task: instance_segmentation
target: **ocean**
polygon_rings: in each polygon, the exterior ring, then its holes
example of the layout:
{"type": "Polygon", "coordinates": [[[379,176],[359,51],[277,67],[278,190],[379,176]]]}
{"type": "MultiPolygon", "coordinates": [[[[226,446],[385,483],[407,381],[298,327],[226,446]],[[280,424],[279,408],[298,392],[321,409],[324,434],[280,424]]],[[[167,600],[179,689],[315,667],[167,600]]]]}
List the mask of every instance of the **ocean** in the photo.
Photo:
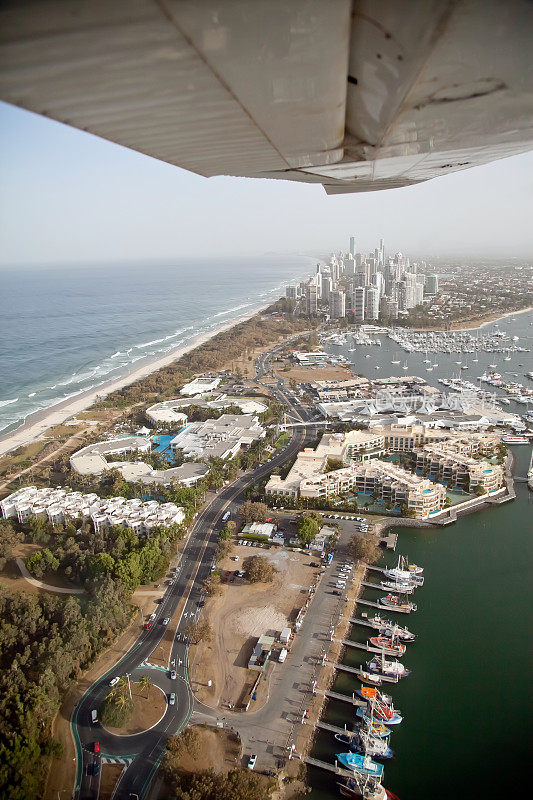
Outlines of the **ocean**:
{"type": "Polygon", "coordinates": [[[212,330],[283,294],[285,285],[303,279],[311,274],[314,261],[306,256],[272,256],[246,258],[184,259],[162,263],[144,262],[79,266],[4,268],[0,272],[4,298],[0,314],[0,430],[5,432],[19,426],[28,415],[122,375],[187,343],[197,335],[212,330]]]}

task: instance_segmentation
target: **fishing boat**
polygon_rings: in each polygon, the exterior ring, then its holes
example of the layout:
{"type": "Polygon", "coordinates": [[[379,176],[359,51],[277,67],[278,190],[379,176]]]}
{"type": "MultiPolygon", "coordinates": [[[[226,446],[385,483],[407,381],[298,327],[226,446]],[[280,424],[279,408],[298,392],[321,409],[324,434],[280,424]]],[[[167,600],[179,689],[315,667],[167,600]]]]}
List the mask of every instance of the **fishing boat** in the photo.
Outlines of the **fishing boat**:
{"type": "Polygon", "coordinates": [[[355,721],[358,726],[363,726],[374,736],[381,738],[388,738],[392,731],[384,725],[382,721],[374,720],[366,715],[357,715],[356,711],[356,719],[355,721]]]}
{"type": "Polygon", "coordinates": [[[375,718],[382,721],[387,724],[400,724],[403,719],[399,711],[395,710],[391,696],[381,694],[379,690],[372,687],[363,687],[360,693],[363,698],[367,700],[371,721],[375,718]]]}
{"type": "Polygon", "coordinates": [[[383,588],[392,590],[398,592],[402,594],[412,594],[417,585],[414,583],[397,579],[397,580],[380,581],[380,584],[383,588]]]}
{"type": "Polygon", "coordinates": [[[376,762],[366,755],[349,752],[345,753],[336,754],[336,758],[341,765],[350,770],[369,776],[381,778],[383,771],[383,765],[376,762]]]}
{"type": "Polygon", "coordinates": [[[407,677],[411,672],[404,665],[397,661],[387,661],[382,654],[381,656],[376,657],[367,663],[366,665],[370,671],[385,677],[394,676],[401,678],[407,677]]]}
{"type": "Polygon", "coordinates": [[[402,601],[398,595],[389,594],[379,599],[379,603],[384,606],[395,610],[400,613],[409,613],[417,610],[417,606],[415,603],[408,601],[402,601]]]}
{"type": "Polygon", "coordinates": [[[400,800],[397,796],[383,787],[379,781],[364,782],[361,778],[345,778],[338,782],[340,796],[354,800],[400,800]]]}
{"type": "Polygon", "coordinates": [[[513,435],[506,435],[501,437],[502,443],[514,445],[518,445],[529,444],[529,439],[527,436],[513,435]]]}
{"type": "Polygon", "coordinates": [[[335,739],[349,747],[352,752],[366,753],[373,758],[384,759],[393,758],[394,752],[390,747],[387,739],[374,736],[364,729],[362,729],[352,734],[335,734],[335,739]]]}
{"type": "Polygon", "coordinates": [[[405,654],[406,650],[406,645],[395,641],[395,638],[384,636],[386,635],[380,635],[369,639],[370,643],[384,652],[389,655],[396,655],[398,658],[405,654]]]}
{"type": "Polygon", "coordinates": [[[360,670],[357,674],[357,676],[361,682],[370,684],[374,686],[378,686],[382,685],[382,679],[378,676],[363,670],[360,670]]]}
{"type": "Polygon", "coordinates": [[[396,567],[388,568],[384,569],[384,575],[390,578],[413,582],[419,585],[423,585],[424,579],[422,575],[423,569],[415,564],[409,564],[408,559],[404,556],[398,556],[398,563],[396,567]]]}
{"type": "Polygon", "coordinates": [[[380,614],[377,614],[367,620],[376,630],[387,636],[391,636],[393,630],[396,637],[405,641],[412,641],[416,638],[415,634],[409,631],[408,628],[398,626],[391,620],[383,618],[380,614]]]}

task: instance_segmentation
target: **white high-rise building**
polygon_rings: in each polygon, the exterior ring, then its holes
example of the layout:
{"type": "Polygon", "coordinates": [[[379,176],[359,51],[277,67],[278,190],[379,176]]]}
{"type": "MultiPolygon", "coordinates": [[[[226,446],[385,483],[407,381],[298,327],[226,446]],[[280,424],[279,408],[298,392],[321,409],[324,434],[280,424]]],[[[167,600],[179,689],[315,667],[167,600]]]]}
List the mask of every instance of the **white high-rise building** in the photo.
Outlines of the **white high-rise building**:
{"type": "Polygon", "coordinates": [[[379,303],[380,297],[378,289],[373,286],[367,286],[365,289],[365,318],[369,320],[377,320],[379,316],[379,303]]]}
{"type": "Polygon", "coordinates": [[[329,304],[331,318],[336,319],[345,317],[345,292],[341,290],[333,290],[330,295],[329,304]]]}
{"type": "Polygon", "coordinates": [[[316,279],[312,278],[305,286],[305,313],[310,316],[316,315],[318,308],[318,288],[316,279]]]}

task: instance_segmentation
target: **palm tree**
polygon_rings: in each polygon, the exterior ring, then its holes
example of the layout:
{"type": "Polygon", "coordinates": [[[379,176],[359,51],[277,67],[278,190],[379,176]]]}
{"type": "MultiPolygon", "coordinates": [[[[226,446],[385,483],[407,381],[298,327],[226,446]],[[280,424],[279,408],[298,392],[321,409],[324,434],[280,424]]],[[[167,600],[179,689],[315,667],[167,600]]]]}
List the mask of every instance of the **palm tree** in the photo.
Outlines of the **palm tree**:
{"type": "Polygon", "coordinates": [[[129,697],[125,694],[118,694],[114,700],[114,704],[120,709],[124,708],[128,705],[129,701],[129,697]]]}
{"type": "Polygon", "coordinates": [[[147,675],[142,675],[139,680],[139,685],[141,689],[146,689],[147,691],[147,700],[149,696],[150,686],[152,685],[152,681],[150,679],[147,675]]]}

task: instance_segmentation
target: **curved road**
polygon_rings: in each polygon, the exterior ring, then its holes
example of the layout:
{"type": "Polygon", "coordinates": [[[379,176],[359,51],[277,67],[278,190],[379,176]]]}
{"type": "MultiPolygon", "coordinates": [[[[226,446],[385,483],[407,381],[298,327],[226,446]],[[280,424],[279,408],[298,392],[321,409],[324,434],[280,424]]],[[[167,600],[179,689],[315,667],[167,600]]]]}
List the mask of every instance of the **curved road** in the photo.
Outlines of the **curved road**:
{"type": "MultiPolygon", "coordinates": [[[[201,611],[203,581],[208,577],[213,563],[221,517],[229,509],[233,517],[243,501],[245,490],[252,484],[265,477],[276,467],[292,459],[301,448],[308,434],[308,426],[297,429],[285,448],[251,472],[239,478],[219,492],[215,499],[201,512],[195,521],[178,567],[176,580],[168,588],[158,609],[150,630],[143,631],[134,645],[123,658],[85,693],[75,710],[73,717],[74,736],[78,747],[78,774],[75,796],[85,800],[97,800],[101,773],[93,774],[93,762],[101,763],[101,758],[121,758],[128,766],[113,797],[120,800],[144,796],[165,750],[168,737],[178,732],[186,725],[192,710],[192,698],[187,679],[187,641],[185,630],[190,621],[197,619],[201,611]],[[127,674],[135,681],[144,673],[168,695],[172,692],[176,695],[175,705],[168,705],[165,715],[152,729],[133,736],[117,736],[107,732],[99,723],[91,724],[91,711],[98,708],[108,693],[110,677],[127,674]],[[150,655],[158,646],[166,630],[162,619],[172,617],[182,598],[186,599],[172,647],[169,669],[176,669],[177,679],[171,680],[169,671],[150,664],[150,655]],[[100,742],[100,755],[96,756],[93,751],[94,741],[100,742]]],[[[305,422],[308,410],[295,407],[286,393],[281,379],[273,393],[277,399],[289,406],[294,416],[305,422]]],[[[272,356],[268,352],[257,361],[258,378],[263,376],[272,356]]]]}

